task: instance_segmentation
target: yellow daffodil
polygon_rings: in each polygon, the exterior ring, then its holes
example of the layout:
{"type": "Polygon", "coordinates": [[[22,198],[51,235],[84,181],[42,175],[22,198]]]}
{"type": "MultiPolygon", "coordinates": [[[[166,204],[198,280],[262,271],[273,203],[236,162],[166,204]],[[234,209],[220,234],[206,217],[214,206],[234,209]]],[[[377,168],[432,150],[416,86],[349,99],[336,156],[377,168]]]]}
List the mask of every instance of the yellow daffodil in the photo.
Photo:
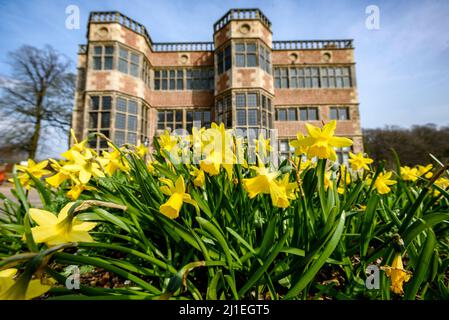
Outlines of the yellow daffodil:
{"type": "Polygon", "coordinates": [[[325,172],[324,177],[324,185],[326,191],[329,187],[332,191],[333,187],[333,184],[331,180],[332,173],[328,171],[329,172],[325,172]]]}
{"type": "Polygon", "coordinates": [[[109,175],[111,176],[118,170],[125,171],[123,172],[128,172],[129,170],[129,165],[127,159],[123,157],[119,150],[114,149],[112,152],[103,151],[103,161],[105,162],[104,167],[105,172],[109,175]]]}
{"type": "Polygon", "coordinates": [[[21,173],[17,175],[21,185],[29,190],[32,184],[32,181],[29,175],[30,174],[38,179],[45,175],[51,174],[51,171],[45,169],[48,164],[48,160],[37,163],[30,158],[26,166],[18,165],[14,167],[21,173]]]}
{"type": "Polygon", "coordinates": [[[143,158],[147,153],[148,152],[148,148],[143,144],[139,144],[136,148],[136,152],[139,156],[139,157],[143,158]]]}
{"type": "Polygon", "coordinates": [[[347,166],[341,165],[340,168],[340,180],[339,185],[337,189],[337,191],[339,194],[343,194],[345,190],[345,184],[346,186],[350,185],[351,181],[351,176],[346,167],[347,166]]]}
{"type": "Polygon", "coordinates": [[[200,168],[212,176],[219,175],[221,166],[225,169],[228,178],[232,179],[233,164],[236,163],[236,156],[232,150],[233,146],[233,141],[230,130],[226,130],[222,122],[219,126],[213,122],[210,129],[206,130],[203,135],[208,143],[205,143],[203,147],[208,151],[206,158],[200,161],[200,168]]]}
{"type": "MultiPolygon", "coordinates": [[[[447,189],[449,186],[449,179],[443,178],[444,177],[440,177],[433,183],[437,186],[443,189],[447,189]]],[[[440,194],[439,190],[435,190],[434,193],[435,196],[438,196],[440,194]]]]}
{"type": "Polygon", "coordinates": [[[83,153],[86,149],[85,144],[86,146],[87,140],[88,139],[83,140],[80,142],[77,140],[73,129],[71,129],[71,135],[74,143],[69,150],[68,150],[60,155],[71,161],[73,160],[73,158],[72,151],[76,151],[80,153],[83,153]]]}
{"type": "Polygon", "coordinates": [[[336,153],[334,148],[350,147],[353,143],[351,139],[340,137],[335,137],[334,132],[336,128],[336,121],[332,120],[321,129],[310,124],[306,123],[306,126],[309,136],[302,138],[298,134],[298,140],[292,141],[291,145],[297,149],[306,148],[308,157],[310,158],[317,157],[323,159],[328,159],[335,162],[337,159],[336,153]]]}
{"type": "Polygon", "coordinates": [[[369,170],[370,170],[369,166],[367,165],[373,163],[373,159],[363,156],[365,155],[361,152],[360,151],[357,155],[351,152],[349,152],[349,158],[350,156],[349,162],[351,166],[351,167],[354,171],[358,171],[362,169],[369,170]]]}
{"type": "Polygon", "coordinates": [[[184,178],[181,176],[179,176],[174,185],[170,179],[163,178],[159,178],[165,185],[159,189],[166,195],[170,197],[167,202],[160,206],[160,212],[169,218],[174,219],[178,217],[182,206],[184,202],[194,205],[197,211],[200,211],[197,204],[186,191],[186,188],[184,182],[184,178]]]}
{"type": "MultiPolygon", "coordinates": [[[[384,173],[380,173],[374,183],[374,186],[379,194],[386,194],[390,192],[391,190],[389,186],[397,183],[397,181],[391,180],[392,172],[390,171],[391,172],[384,173]]],[[[368,183],[371,184],[372,180],[373,179],[367,179],[368,183]]]]}
{"type": "Polygon", "coordinates": [[[404,181],[416,181],[418,178],[418,170],[415,168],[411,168],[408,166],[404,166],[400,168],[401,175],[404,181]]]}
{"type": "Polygon", "coordinates": [[[11,269],[0,270],[0,300],[29,300],[40,296],[49,291],[51,287],[50,285],[41,284],[41,280],[35,279],[29,281],[25,290],[16,285],[14,278],[17,273],[17,269],[11,269]]]}
{"type": "Polygon", "coordinates": [[[409,281],[412,275],[411,272],[404,269],[403,266],[402,258],[400,253],[397,253],[395,256],[391,266],[384,266],[380,268],[385,271],[386,275],[391,279],[391,290],[395,293],[399,295],[403,295],[403,283],[409,281]]]}
{"type": "Polygon", "coordinates": [[[52,168],[56,171],[56,174],[52,176],[45,179],[48,184],[54,188],[58,188],[64,181],[70,178],[71,178],[71,172],[68,171],[62,168],[64,167],[56,161],[52,159],[50,159],[52,168]]]}
{"type": "Polygon", "coordinates": [[[433,175],[432,171],[433,167],[433,165],[431,164],[429,164],[425,166],[419,165],[417,167],[417,172],[418,176],[422,177],[423,175],[426,179],[430,179],[433,175]]]}
{"type": "Polygon", "coordinates": [[[91,186],[81,185],[83,184],[77,183],[75,182],[73,186],[71,188],[66,194],[71,200],[77,200],[81,194],[84,190],[97,190],[97,189],[91,186]]]}
{"type": "Polygon", "coordinates": [[[280,186],[276,179],[280,174],[279,170],[271,172],[259,160],[259,167],[254,166],[250,167],[257,172],[257,176],[252,178],[247,178],[242,180],[243,185],[248,194],[249,198],[253,198],[260,194],[270,194],[273,205],[284,208],[289,202],[289,198],[287,194],[287,185],[285,181],[280,186]]]}
{"type": "Polygon", "coordinates": [[[190,171],[190,174],[195,177],[194,181],[193,181],[195,186],[200,187],[204,186],[205,182],[205,175],[204,171],[193,166],[192,167],[192,171],[190,171]]]}
{"type": "Polygon", "coordinates": [[[265,138],[261,132],[258,139],[254,139],[255,149],[256,153],[260,156],[266,157],[268,153],[272,151],[272,148],[270,144],[270,139],[265,139],[265,138]]]}
{"type": "Polygon", "coordinates": [[[93,155],[89,149],[86,149],[84,155],[83,155],[77,151],[72,151],[71,153],[73,157],[73,164],[68,164],[62,167],[65,170],[78,174],[78,180],[83,184],[87,184],[92,177],[105,177],[104,173],[100,169],[99,159],[93,155]]]}
{"type": "Polygon", "coordinates": [[[298,132],[297,135],[297,139],[295,140],[290,141],[289,145],[294,148],[295,148],[294,155],[299,156],[307,153],[307,147],[304,143],[305,136],[300,132],[298,132]]]}
{"type": "Polygon", "coordinates": [[[296,199],[296,192],[298,188],[298,183],[296,182],[289,182],[290,176],[291,175],[285,175],[281,180],[277,182],[277,183],[280,188],[281,192],[278,194],[282,195],[274,198],[278,201],[272,204],[276,206],[277,207],[286,208],[290,206],[290,201],[288,200],[292,200],[296,199]],[[286,197],[283,196],[285,193],[286,197]]]}
{"type": "Polygon", "coordinates": [[[178,140],[175,136],[171,135],[169,131],[165,130],[167,131],[164,131],[164,134],[160,135],[158,139],[159,147],[160,145],[161,150],[165,150],[166,152],[170,153],[174,147],[178,144],[178,140]]]}
{"type": "Polygon", "coordinates": [[[64,243],[73,242],[94,242],[88,231],[92,230],[97,224],[93,222],[86,222],[79,220],[76,216],[68,215],[69,210],[76,202],[70,202],[63,208],[57,216],[50,212],[44,210],[33,208],[30,209],[29,213],[31,218],[39,225],[31,229],[33,238],[36,243],[45,243],[49,246],[52,246],[64,243]]]}

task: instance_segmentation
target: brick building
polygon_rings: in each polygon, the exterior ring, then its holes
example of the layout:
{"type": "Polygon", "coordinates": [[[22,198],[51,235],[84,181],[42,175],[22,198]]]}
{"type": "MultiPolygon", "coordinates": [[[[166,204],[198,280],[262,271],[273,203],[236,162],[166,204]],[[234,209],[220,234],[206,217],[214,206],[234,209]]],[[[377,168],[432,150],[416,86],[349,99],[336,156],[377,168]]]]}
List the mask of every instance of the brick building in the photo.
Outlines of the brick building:
{"type": "MultiPolygon", "coordinates": [[[[270,21],[259,9],[231,9],[213,25],[213,42],[177,43],[154,43],[144,26],[118,12],[91,12],[87,32],[87,45],[81,45],[78,56],[78,79],[73,121],[73,127],[79,139],[94,131],[102,132],[118,144],[151,141],[153,137],[165,129],[190,129],[200,121],[202,126],[208,127],[213,120],[255,136],[263,129],[277,129],[279,151],[284,158],[291,152],[287,142],[294,138],[298,130],[305,130],[304,123],[309,122],[317,125],[335,118],[338,122],[336,134],[354,139],[353,152],[362,151],[362,142],[355,74],[354,49],[351,40],[307,40],[273,41],[270,21]]],[[[98,150],[108,146],[99,138],[90,145],[98,150]]],[[[349,149],[337,150],[340,161],[345,161],[349,149]]]]}

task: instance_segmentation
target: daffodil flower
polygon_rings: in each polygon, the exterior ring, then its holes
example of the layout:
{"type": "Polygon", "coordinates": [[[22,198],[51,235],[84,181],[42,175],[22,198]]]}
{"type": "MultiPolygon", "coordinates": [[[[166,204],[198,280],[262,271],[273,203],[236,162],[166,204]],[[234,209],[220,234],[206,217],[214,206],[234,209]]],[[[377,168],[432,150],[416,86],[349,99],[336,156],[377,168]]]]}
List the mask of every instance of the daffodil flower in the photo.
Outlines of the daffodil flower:
{"type": "Polygon", "coordinates": [[[29,175],[30,174],[38,179],[45,175],[51,174],[51,171],[45,169],[48,164],[48,160],[37,163],[31,159],[29,159],[27,165],[27,166],[17,165],[14,167],[18,170],[16,171],[23,172],[17,176],[22,186],[30,190],[31,184],[32,186],[32,181],[29,175]]]}
{"type": "Polygon", "coordinates": [[[422,177],[423,176],[428,179],[430,179],[433,175],[432,171],[431,170],[433,169],[433,165],[431,164],[429,164],[425,166],[419,165],[417,167],[417,172],[418,176],[422,177]]]}
{"type": "Polygon", "coordinates": [[[135,149],[135,150],[139,157],[143,158],[147,153],[148,152],[148,148],[143,144],[142,143],[138,145],[135,149]]]}
{"type": "Polygon", "coordinates": [[[258,139],[254,139],[256,153],[260,156],[266,157],[269,151],[273,151],[272,150],[270,143],[270,139],[265,139],[265,138],[261,132],[258,139]]]}
{"type": "Polygon", "coordinates": [[[384,266],[380,268],[385,271],[386,275],[391,279],[391,290],[395,293],[399,295],[403,295],[403,283],[409,281],[412,275],[410,271],[405,270],[403,267],[402,257],[400,253],[397,253],[395,256],[391,266],[384,266]]]}
{"type": "Polygon", "coordinates": [[[164,130],[164,134],[160,135],[158,139],[159,147],[160,145],[161,150],[165,150],[166,152],[170,153],[174,147],[178,144],[178,139],[174,136],[169,133],[170,132],[166,130],[165,132],[164,130]]]}
{"type": "Polygon", "coordinates": [[[71,135],[74,143],[70,149],[61,154],[61,155],[70,161],[74,160],[73,159],[72,151],[77,151],[75,152],[83,153],[86,149],[85,144],[86,146],[87,140],[88,139],[83,140],[80,142],[77,141],[73,128],[69,131],[71,131],[71,135]]]}
{"type": "Polygon", "coordinates": [[[55,188],[57,188],[66,180],[72,177],[72,173],[62,168],[64,167],[56,161],[52,159],[50,159],[52,168],[56,171],[56,174],[45,179],[47,183],[51,186],[55,188]]]}
{"type": "Polygon", "coordinates": [[[190,174],[195,177],[194,181],[193,181],[195,186],[200,187],[204,186],[205,182],[205,175],[204,171],[193,166],[192,167],[192,171],[190,171],[190,174]]]}
{"type": "Polygon", "coordinates": [[[124,158],[120,152],[120,151],[115,149],[111,152],[103,151],[102,155],[104,159],[101,159],[105,162],[104,167],[104,169],[107,174],[111,176],[118,170],[125,172],[129,172],[129,166],[128,161],[124,158]]]}
{"type": "Polygon", "coordinates": [[[408,166],[404,166],[400,168],[400,170],[402,179],[406,181],[411,181],[413,182],[417,180],[419,176],[418,174],[418,170],[415,168],[411,168],[408,166]]]}
{"type": "Polygon", "coordinates": [[[259,163],[259,167],[254,166],[250,167],[257,172],[257,177],[243,179],[242,181],[244,188],[247,192],[250,199],[254,198],[259,194],[270,194],[272,200],[272,204],[275,206],[285,208],[289,203],[289,198],[287,192],[287,187],[288,185],[284,179],[281,185],[275,180],[280,174],[279,170],[270,172],[269,169],[264,166],[260,160],[259,163]]]}
{"type": "Polygon", "coordinates": [[[29,213],[31,218],[39,225],[31,229],[33,238],[36,243],[45,243],[50,246],[71,242],[94,242],[88,231],[92,230],[97,224],[93,222],[86,222],[79,220],[76,216],[68,215],[69,210],[76,202],[70,202],[63,208],[57,216],[50,212],[44,210],[33,208],[30,209],[29,213]]]}
{"type": "Polygon", "coordinates": [[[306,127],[309,135],[303,138],[298,134],[298,140],[292,141],[291,145],[300,151],[304,148],[307,150],[307,154],[309,158],[317,157],[323,159],[328,159],[335,162],[337,158],[336,153],[334,148],[350,147],[353,143],[351,139],[340,137],[335,137],[334,132],[336,128],[336,121],[332,120],[321,129],[310,124],[306,123],[306,127]]]}
{"type": "Polygon", "coordinates": [[[351,152],[349,152],[349,162],[351,166],[351,167],[354,171],[358,171],[362,169],[369,170],[370,170],[369,166],[368,165],[372,163],[373,163],[373,159],[363,156],[365,155],[361,152],[360,151],[357,155],[351,152]]]}
{"type": "Polygon", "coordinates": [[[179,176],[174,185],[170,179],[160,178],[160,181],[166,184],[159,189],[166,195],[170,197],[167,202],[160,206],[160,212],[169,218],[174,219],[178,217],[182,206],[184,202],[188,203],[193,205],[199,213],[199,209],[197,204],[186,191],[184,180],[183,176],[179,176]]]}
{"type": "Polygon", "coordinates": [[[52,285],[46,285],[41,283],[41,280],[37,279],[30,280],[27,285],[25,292],[20,292],[21,288],[16,286],[16,282],[14,278],[17,273],[17,269],[10,268],[0,271],[0,300],[29,300],[40,296],[49,291],[52,285]]]}
{"type": "Polygon", "coordinates": [[[71,200],[77,200],[81,194],[84,190],[91,190],[89,191],[97,190],[96,188],[91,186],[87,186],[75,181],[75,182],[70,189],[66,194],[71,200]]]}
{"type": "MultiPolygon", "coordinates": [[[[374,186],[379,194],[386,194],[390,192],[391,190],[390,185],[393,185],[397,183],[397,181],[391,180],[392,172],[390,171],[391,172],[383,173],[379,173],[375,182],[374,181],[374,186]]],[[[371,184],[372,180],[373,179],[367,179],[368,184],[371,184]]]]}
{"type": "Polygon", "coordinates": [[[72,172],[79,174],[79,181],[83,184],[87,184],[92,176],[97,177],[105,177],[104,173],[100,170],[100,166],[98,162],[99,159],[93,155],[89,149],[86,149],[84,155],[83,155],[77,151],[72,151],[71,153],[73,157],[73,164],[68,164],[63,166],[63,169],[72,172]]]}

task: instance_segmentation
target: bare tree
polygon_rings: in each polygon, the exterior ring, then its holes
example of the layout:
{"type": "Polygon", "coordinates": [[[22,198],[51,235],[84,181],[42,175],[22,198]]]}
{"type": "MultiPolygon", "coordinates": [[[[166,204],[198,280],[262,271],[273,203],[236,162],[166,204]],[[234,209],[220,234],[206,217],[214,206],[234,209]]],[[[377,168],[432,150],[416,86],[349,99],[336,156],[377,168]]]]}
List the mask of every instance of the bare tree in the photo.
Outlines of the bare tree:
{"type": "Polygon", "coordinates": [[[71,124],[71,117],[75,87],[75,75],[70,72],[71,63],[69,59],[48,45],[41,49],[30,46],[23,46],[17,50],[9,53],[9,63],[12,69],[12,81],[8,81],[8,85],[3,85],[3,92],[0,102],[0,116],[3,120],[0,130],[1,144],[12,146],[27,151],[30,158],[34,159],[44,131],[48,128],[62,132],[67,132],[71,124]]]}

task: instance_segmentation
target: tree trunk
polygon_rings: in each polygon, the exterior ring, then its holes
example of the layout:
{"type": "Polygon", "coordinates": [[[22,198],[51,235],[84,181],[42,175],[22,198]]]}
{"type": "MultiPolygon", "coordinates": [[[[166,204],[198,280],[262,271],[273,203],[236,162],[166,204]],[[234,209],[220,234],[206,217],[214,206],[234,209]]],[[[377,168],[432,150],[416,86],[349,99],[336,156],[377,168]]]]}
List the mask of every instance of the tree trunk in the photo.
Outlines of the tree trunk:
{"type": "Polygon", "coordinates": [[[36,155],[40,136],[41,122],[40,115],[36,120],[36,121],[33,134],[31,140],[29,152],[29,158],[35,160],[36,155]]]}

